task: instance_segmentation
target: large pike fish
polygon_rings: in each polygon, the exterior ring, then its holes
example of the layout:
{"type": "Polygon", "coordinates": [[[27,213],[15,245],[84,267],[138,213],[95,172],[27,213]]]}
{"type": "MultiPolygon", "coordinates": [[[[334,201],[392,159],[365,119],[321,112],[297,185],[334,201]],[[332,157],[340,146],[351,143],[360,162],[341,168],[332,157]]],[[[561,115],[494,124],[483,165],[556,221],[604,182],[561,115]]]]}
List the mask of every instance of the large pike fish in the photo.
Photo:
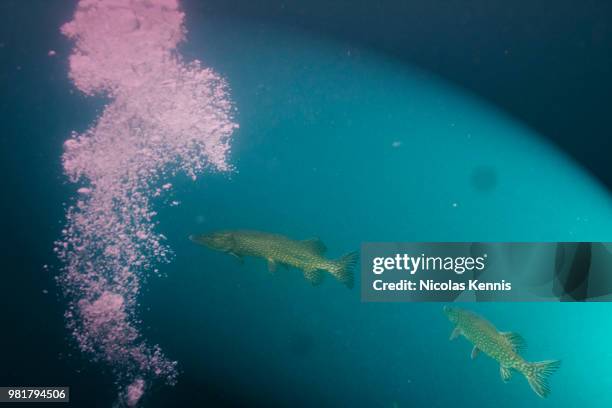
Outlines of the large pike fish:
{"type": "Polygon", "coordinates": [[[235,230],[233,231],[221,231],[200,235],[192,235],[188,237],[194,242],[212,249],[225,252],[236,257],[240,260],[245,256],[261,257],[267,260],[270,272],[276,271],[278,263],[284,266],[291,266],[302,270],[306,279],[314,285],[321,284],[323,277],[323,272],[327,272],[351,289],[354,284],[353,268],[357,260],[357,253],[353,252],[346,255],[337,260],[330,260],[324,257],[326,247],[318,238],[300,241],[290,239],[282,235],[266,233],[257,231],[235,230]]]}
{"type": "Polygon", "coordinates": [[[524,375],[535,393],[544,399],[549,395],[550,391],[547,378],[560,367],[560,360],[550,360],[538,362],[527,362],[518,354],[526,345],[525,341],[519,334],[508,332],[499,332],[494,325],[482,317],[470,311],[452,307],[445,306],[443,310],[450,321],[456,325],[451,335],[450,340],[463,336],[473,344],[472,359],[476,357],[481,351],[488,355],[500,363],[500,372],[503,382],[510,381],[513,369],[524,375]]]}

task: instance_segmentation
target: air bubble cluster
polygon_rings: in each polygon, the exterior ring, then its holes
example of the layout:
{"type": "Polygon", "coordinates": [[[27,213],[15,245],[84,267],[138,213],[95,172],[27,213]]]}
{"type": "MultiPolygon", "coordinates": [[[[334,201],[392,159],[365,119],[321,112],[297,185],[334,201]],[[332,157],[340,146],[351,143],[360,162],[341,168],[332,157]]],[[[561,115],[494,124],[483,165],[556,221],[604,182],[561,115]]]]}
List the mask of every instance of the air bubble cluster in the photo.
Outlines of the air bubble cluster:
{"type": "Polygon", "coordinates": [[[66,313],[67,325],[79,348],[93,359],[107,364],[115,374],[119,388],[119,405],[136,406],[151,383],[158,378],[172,385],[177,377],[176,363],[164,355],[159,346],[149,343],[140,332],[137,301],[145,280],[158,264],[171,261],[172,253],[162,233],[156,230],[156,213],[151,204],[152,198],[171,190],[170,178],[182,172],[194,179],[206,170],[229,170],[228,158],[231,135],[238,126],[233,120],[233,108],[225,81],[198,61],[185,62],[176,51],[177,45],[185,39],[184,15],[176,0],[80,0],[72,21],[62,26],[61,32],[75,43],[69,62],[69,75],[75,86],[86,95],[107,97],[109,101],[91,127],[83,132],[74,132],[65,143],[62,161],[65,173],[75,187],[75,195],[66,212],[66,223],[55,249],[64,266],[58,280],[69,302],[66,313]]]}

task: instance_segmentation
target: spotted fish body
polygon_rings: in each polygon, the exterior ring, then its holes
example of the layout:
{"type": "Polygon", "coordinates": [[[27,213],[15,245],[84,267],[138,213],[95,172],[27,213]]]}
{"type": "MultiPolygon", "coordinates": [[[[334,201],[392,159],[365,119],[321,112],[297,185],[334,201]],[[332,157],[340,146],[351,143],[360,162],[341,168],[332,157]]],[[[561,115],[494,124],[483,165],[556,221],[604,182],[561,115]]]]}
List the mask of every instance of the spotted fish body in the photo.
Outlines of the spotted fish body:
{"type": "Polygon", "coordinates": [[[328,260],[324,255],[327,247],[318,239],[312,239],[300,241],[291,239],[282,235],[256,231],[236,230],[234,231],[222,231],[201,235],[191,235],[190,240],[213,249],[225,252],[234,256],[242,261],[242,257],[249,256],[263,258],[268,261],[268,267],[271,272],[276,271],[278,264],[294,267],[302,270],[306,279],[314,285],[321,284],[323,277],[322,271],[328,272],[351,289],[355,283],[352,269],[356,263],[357,255],[354,251],[337,260],[328,260]]]}
{"type": "Polygon", "coordinates": [[[500,363],[500,374],[504,382],[510,381],[513,370],[520,372],[525,376],[534,392],[542,398],[548,397],[550,391],[547,380],[550,375],[560,367],[560,361],[553,360],[531,363],[522,358],[519,353],[526,345],[522,337],[516,333],[506,332],[499,332],[494,325],[482,317],[470,311],[457,308],[444,307],[444,311],[450,321],[456,325],[450,340],[463,336],[473,344],[472,358],[476,357],[481,351],[500,363]]]}

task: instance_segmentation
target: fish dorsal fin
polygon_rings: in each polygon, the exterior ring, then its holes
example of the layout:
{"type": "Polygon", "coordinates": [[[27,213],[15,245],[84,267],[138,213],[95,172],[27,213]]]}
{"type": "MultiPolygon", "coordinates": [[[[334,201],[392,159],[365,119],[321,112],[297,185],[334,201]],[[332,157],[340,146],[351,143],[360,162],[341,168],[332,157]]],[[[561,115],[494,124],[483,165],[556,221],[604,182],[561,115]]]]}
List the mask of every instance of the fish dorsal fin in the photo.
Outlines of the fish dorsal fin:
{"type": "Polygon", "coordinates": [[[500,374],[502,379],[504,383],[508,382],[511,378],[512,376],[512,372],[510,368],[503,365],[500,365],[500,374]]]}
{"type": "Polygon", "coordinates": [[[324,243],[318,238],[313,238],[311,239],[303,240],[302,243],[313,251],[319,254],[324,254],[327,250],[327,249],[324,243]]]}
{"type": "Polygon", "coordinates": [[[502,332],[501,335],[504,336],[512,348],[515,352],[518,352],[522,350],[527,346],[526,342],[523,337],[519,334],[511,332],[502,332]]]}
{"type": "Polygon", "coordinates": [[[314,269],[306,269],[303,271],[306,279],[314,286],[316,286],[322,283],[324,275],[323,274],[320,270],[314,269]]]}

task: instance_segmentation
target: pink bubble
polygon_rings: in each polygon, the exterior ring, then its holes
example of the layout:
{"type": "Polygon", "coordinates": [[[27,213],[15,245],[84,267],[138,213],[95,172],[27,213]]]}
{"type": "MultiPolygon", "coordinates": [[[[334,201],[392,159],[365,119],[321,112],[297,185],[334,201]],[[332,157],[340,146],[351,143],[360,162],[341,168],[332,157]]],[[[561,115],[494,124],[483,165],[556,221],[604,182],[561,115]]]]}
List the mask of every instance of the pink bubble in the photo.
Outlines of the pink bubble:
{"type": "Polygon", "coordinates": [[[133,383],[128,386],[126,394],[126,401],[128,406],[131,407],[136,406],[138,402],[141,398],[144,393],[145,382],[142,378],[137,378],[133,383]]]}
{"type": "Polygon", "coordinates": [[[171,261],[172,253],[163,234],[157,231],[150,199],[173,187],[168,179],[181,172],[194,179],[207,169],[224,171],[232,168],[227,161],[232,133],[237,127],[232,118],[233,108],[224,79],[211,70],[203,67],[199,61],[185,62],[175,48],[185,38],[184,15],[175,0],[80,0],[73,18],[60,30],[76,44],[69,58],[70,77],[76,87],[85,94],[110,97],[110,101],[88,130],[73,133],[64,144],[63,167],[68,179],[80,185],[73,203],[66,211],[66,225],[54,249],[65,266],[58,279],[69,302],[66,314],[67,325],[79,348],[95,360],[109,364],[125,391],[118,397],[129,406],[135,406],[141,399],[147,385],[156,378],[172,385],[177,379],[176,363],[165,356],[158,345],[153,345],[142,336],[137,311],[137,299],[146,276],[151,272],[156,273],[158,264],[171,261]]]}

